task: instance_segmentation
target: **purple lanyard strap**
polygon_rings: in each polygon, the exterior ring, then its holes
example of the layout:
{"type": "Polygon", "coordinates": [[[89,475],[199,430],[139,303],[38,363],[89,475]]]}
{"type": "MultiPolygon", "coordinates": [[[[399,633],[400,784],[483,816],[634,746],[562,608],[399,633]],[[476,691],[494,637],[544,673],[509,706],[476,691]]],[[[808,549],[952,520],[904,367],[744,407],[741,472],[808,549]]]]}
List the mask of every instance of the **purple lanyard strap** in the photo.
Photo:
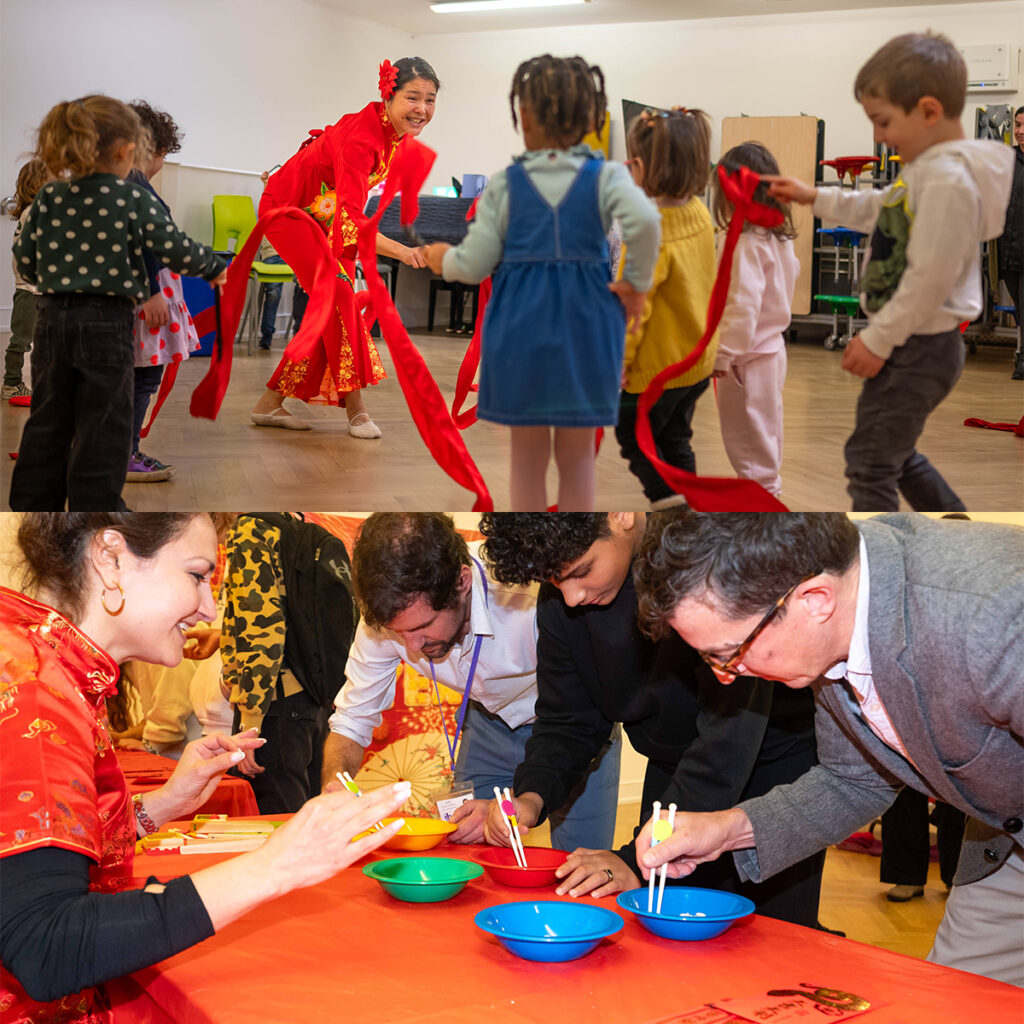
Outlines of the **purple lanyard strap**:
{"type": "MultiPolygon", "coordinates": [[[[453,739],[449,737],[443,713],[441,711],[441,722],[450,755],[450,768],[454,772],[455,754],[465,717],[480,653],[482,642],[484,638],[482,634],[477,634],[462,703],[456,718],[456,727],[453,739]]],[[[487,580],[482,565],[473,557],[474,563],[479,571],[483,586],[485,605],[489,605],[489,597],[487,580]]],[[[433,659],[429,659],[432,678],[439,710],[441,710],[441,700],[434,665],[433,659]]]]}

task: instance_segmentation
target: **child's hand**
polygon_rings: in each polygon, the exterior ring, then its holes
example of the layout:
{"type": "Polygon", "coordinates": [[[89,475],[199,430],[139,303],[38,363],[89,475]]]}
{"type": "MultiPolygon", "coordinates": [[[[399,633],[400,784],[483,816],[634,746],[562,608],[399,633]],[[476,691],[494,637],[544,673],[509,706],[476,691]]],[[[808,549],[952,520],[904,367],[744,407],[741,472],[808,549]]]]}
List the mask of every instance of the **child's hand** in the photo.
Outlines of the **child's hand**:
{"type": "Polygon", "coordinates": [[[414,268],[422,268],[427,266],[424,246],[406,248],[405,253],[400,257],[405,264],[414,268]]]}
{"type": "Polygon", "coordinates": [[[644,310],[646,292],[639,292],[625,280],[619,280],[608,284],[609,290],[616,294],[625,308],[627,321],[626,325],[627,331],[631,333],[639,330],[644,310]]]}
{"type": "Polygon", "coordinates": [[[159,328],[169,324],[169,311],[167,303],[162,293],[158,292],[147,300],[141,307],[144,314],[145,323],[148,328],[159,328]]]}
{"type": "Polygon", "coordinates": [[[211,286],[223,288],[227,282],[227,267],[215,279],[210,282],[211,286]]]}
{"type": "Polygon", "coordinates": [[[436,275],[442,275],[442,267],[444,255],[450,247],[447,243],[434,243],[423,248],[422,252],[426,262],[426,266],[436,275]]]}
{"type": "Polygon", "coordinates": [[[843,369],[862,378],[873,378],[878,374],[885,364],[886,360],[873,354],[862,342],[858,334],[850,340],[845,350],[841,364],[843,369]]]}
{"type": "Polygon", "coordinates": [[[817,189],[793,178],[769,175],[762,175],[761,180],[769,183],[769,194],[787,203],[795,202],[804,205],[812,204],[816,195],[817,189]]]}

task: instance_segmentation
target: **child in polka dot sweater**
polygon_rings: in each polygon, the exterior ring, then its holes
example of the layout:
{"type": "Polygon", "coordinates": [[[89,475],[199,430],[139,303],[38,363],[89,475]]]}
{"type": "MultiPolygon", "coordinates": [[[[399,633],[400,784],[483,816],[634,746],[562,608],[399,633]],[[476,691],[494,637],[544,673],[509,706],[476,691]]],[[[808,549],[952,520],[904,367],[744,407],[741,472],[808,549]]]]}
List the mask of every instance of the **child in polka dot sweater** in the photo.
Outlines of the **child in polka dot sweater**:
{"type": "Polygon", "coordinates": [[[121,511],[126,508],[121,496],[132,448],[134,308],[151,294],[142,252],[150,251],[169,269],[224,284],[226,269],[220,257],[181,233],[153,195],[124,180],[131,169],[142,132],[138,115],[126,105],[106,96],[91,95],[52,107],[39,129],[37,154],[57,180],[40,189],[13,252],[22,276],[38,288],[37,320],[33,343],[33,400],[12,479],[9,505],[15,510],[121,511]]]}

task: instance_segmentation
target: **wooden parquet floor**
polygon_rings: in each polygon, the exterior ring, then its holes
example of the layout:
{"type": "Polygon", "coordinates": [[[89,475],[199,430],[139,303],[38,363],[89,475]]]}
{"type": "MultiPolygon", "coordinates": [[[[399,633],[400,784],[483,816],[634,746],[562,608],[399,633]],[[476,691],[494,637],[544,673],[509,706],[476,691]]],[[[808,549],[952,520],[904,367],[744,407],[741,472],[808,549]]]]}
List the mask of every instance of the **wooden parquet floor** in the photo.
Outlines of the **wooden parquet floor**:
{"type": "MultiPolygon", "coordinates": [[[[433,462],[411,420],[385,348],[381,352],[390,377],[368,393],[367,404],[383,432],[382,440],[368,441],[349,438],[344,414],[333,408],[305,406],[290,400],[289,408],[309,418],[315,429],[301,432],[255,427],[247,415],[280,357],[280,341],[272,353],[258,351],[250,357],[237,345],[231,384],[217,421],[195,420],[188,415],[188,398],[209,364],[202,358],[189,359],[143,450],[177,467],[171,482],[126,485],[125,499],[134,510],[284,508],[364,510],[471,509],[473,495],[449,479],[433,462]]],[[[974,511],[1012,511],[1024,508],[1024,444],[1010,433],[964,428],[962,422],[967,415],[1002,421],[1017,420],[1024,409],[1024,384],[1010,380],[1011,351],[1004,347],[983,347],[972,356],[956,389],[930,420],[920,445],[974,511]]],[[[810,342],[791,345],[785,397],[784,500],[793,510],[848,509],[841,448],[851,428],[860,383],[839,369],[841,354],[810,342]]],[[[508,504],[508,440],[505,428],[480,422],[462,435],[500,510],[508,504]]],[[[620,457],[613,435],[607,434],[598,459],[597,498],[598,508],[642,508],[647,506],[639,486],[620,457]]],[[[733,475],[722,445],[713,396],[709,391],[698,404],[694,420],[694,444],[700,472],[709,475],[733,475]]],[[[467,339],[420,333],[414,336],[448,402],[451,398],[467,339]]],[[[1,403],[0,419],[3,441],[0,463],[0,499],[6,508],[12,464],[6,453],[16,450],[28,411],[1,403]]],[[[554,500],[554,470],[549,478],[549,500],[554,500]]]]}

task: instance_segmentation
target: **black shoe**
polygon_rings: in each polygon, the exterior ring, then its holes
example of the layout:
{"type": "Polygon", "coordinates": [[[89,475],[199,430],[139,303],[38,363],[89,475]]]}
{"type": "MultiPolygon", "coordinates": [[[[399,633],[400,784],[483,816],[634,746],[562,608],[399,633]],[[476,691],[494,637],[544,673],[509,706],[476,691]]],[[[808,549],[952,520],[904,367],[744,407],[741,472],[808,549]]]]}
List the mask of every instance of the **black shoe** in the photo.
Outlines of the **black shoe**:
{"type": "Polygon", "coordinates": [[[269,339],[260,339],[259,344],[259,348],[265,350],[270,350],[272,346],[272,341],[269,339]]]}
{"type": "Polygon", "coordinates": [[[1024,351],[1016,357],[1013,371],[1011,377],[1014,380],[1024,380],[1024,351]]]}

